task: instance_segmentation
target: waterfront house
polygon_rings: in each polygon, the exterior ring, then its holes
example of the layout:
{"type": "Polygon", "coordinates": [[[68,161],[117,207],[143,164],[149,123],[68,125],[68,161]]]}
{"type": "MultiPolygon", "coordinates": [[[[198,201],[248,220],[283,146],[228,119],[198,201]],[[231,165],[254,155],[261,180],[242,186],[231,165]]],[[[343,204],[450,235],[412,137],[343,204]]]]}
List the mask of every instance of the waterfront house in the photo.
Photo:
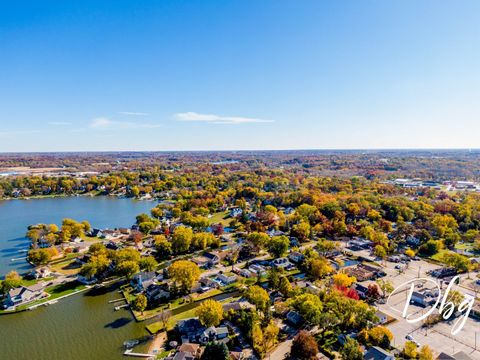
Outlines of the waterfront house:
{"type": "Polygon", "coordinates": [[[51,276],[51,272],[49,268],[45,266],[44,267],[36,268],[32,273],[35,279],[37,279],[46,278],[51,276]]]}
{"type": "Polygon", "coordinates": [[[166,299],[170,299],[170,293],[167,288],[163,285],[155,284],[151,283],[153,284],[148,285],[145,290],[145,294],[147,298],[150,303],[158,303],[166,299]]]}
{"type": "Polygon", "coordinates": [[[27,287],[23,286],[16,288],[10,290],[7,295],[6,304],[9,306],[17,306],[31,302],[42,298],[48,296],[43,290],[43,283],[38,283],[27,287]]]}
{"type": "Polygon", "coordinates": [[[135,288],[137,292],[140,292],[146,290],[146,288],[155,282],[156,282],[156,273],[152,271],[153,272],[146,272],[142,271],[134,275],[131,281],[131,285],[135,288]]]}

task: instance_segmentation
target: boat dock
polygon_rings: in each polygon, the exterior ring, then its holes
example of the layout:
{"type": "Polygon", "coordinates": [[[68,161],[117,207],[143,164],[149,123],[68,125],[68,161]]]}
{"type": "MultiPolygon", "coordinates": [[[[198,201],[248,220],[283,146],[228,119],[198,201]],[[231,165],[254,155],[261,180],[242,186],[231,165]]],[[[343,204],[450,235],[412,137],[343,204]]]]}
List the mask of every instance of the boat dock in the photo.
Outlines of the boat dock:
{"type": "Polygon", "coordinates": [[[117,306],[113,309],[116,311],[121,310],[119,309],[125,308],[129,306],[129,304],[125,304],[123,305],[117,306]]]}
{"type": "Polygon", "coordinates": [[[123,353],[124,356],[141,357],[139,358],[154,359],[156,355],[144,353],[134,353],[130,348],[123,353]]]}
{"type": "Polygon", "coordinates": [[[108,301],[108,303],[113,303],[122,301],[126,301],[125,300],[124,298],[118,298],[120,299],[116,299],[108,301]]]}

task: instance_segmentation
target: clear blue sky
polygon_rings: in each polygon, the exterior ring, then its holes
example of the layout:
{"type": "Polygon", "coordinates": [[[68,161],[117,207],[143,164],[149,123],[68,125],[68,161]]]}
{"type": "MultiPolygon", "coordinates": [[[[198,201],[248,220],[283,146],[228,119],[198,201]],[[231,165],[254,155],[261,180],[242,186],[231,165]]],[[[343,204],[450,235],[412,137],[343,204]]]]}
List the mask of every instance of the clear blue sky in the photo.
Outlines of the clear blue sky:
{"type": "Polygon", "coordinates": [[[383,148],[480,148],[480,1],[403,0],[399,1],[241,0],[153,1],[101,0],[23,1],[0,2],[0,151],[155,150],[383,148]]]}

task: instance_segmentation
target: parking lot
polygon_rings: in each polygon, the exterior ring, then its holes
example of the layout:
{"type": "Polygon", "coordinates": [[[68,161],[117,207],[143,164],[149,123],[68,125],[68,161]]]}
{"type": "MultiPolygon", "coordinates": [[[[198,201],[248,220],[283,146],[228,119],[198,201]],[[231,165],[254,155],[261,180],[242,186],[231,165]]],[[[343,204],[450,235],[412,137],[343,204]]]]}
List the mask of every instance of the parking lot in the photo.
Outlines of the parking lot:
{"type": "MultiPolygon", "coordinates": [[[[468,317],[462,330],[457,335],[451,335],[452,328],[456,319],[452,321],[439,323],[428,329],[422,328],[422,323],[408,323],[401,315],[407,299],[407,290],[404,286],[405,290],[393,295],[390,299],[388,303],[379,305],[380,310],[398,320],[387,325],[394,335],[394,346],[399,349],[403,348],[407,335],[412,336],[415,341],[421,345],[428,345],[437,355],[441,352],[452,354],[462,351],[469,355],[472,359],[480,359],[480,322],[468,317]]],[[[388,262],[384,263],[387,276],[383,278],[389,280],[393,283],[394,287],[398,287],[408,281],[419,277],[423,277],[438,282],[438,279],[434,278],[427,274],[428,271],[438,268],[439,266],[422,260],[410,262],[406,268],[404,263],[405,270],[401,273],[394,267],[399,264],[388,262]]],[[[475,291],[464,287],[466,284],[471,285],[472,281],[467,279],[467,275],[462,275],[461,279],[460,286],[454,285],[453,288],[465,294],[475,295],[475,291]]],[[[410,304],[407,312],[414,317],[418,317],[424,314],[432,308],[430,307],[423,307],[410,304]]],[[[425,282],[423,286],[416,286],[414,290],[436,289],[433,283],[425,282]]],[[[440,295],[443,296],[446,289],[447,284],[443,284],[440,295]]],[[[433,311],[438,314],[438,309],[433,311]]]]}

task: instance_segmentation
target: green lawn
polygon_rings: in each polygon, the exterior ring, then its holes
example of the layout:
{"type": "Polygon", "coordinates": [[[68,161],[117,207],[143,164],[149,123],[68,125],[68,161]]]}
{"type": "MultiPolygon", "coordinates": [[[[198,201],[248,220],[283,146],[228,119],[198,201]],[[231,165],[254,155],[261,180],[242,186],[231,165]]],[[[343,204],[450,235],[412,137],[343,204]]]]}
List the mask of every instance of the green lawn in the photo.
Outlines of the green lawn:
{"type": "Polygon", "coordinates": [[[70,282],[63,284],[61,284],[46,288],[45,290],[50,296],[46,298],[36,301],[17,307],[16,311],[21,311],[26,309],[34,305],[37,305],[49,301],[83,290],[86,286],[76,281],[72,281],[74,282],[70,282]]]}
{"type": "Polygon", "coordinates": [[[216,224],[220,223],[225,227],[227,227],[228,226],[231,219],[229,217],[229,212],[227,211],[223,211],[225,212],[218,212],[211,215],[213,216],[209,218],[210,224],[216,224]]]}
{"type": "Polygon", "coordinates": [[[431,259],[436,261],[443,262],[443,258],[444,254],[448,253],[452,253],[453,252],[447,249],[443,249],[434,255],[430,257],[431,259]]]}

